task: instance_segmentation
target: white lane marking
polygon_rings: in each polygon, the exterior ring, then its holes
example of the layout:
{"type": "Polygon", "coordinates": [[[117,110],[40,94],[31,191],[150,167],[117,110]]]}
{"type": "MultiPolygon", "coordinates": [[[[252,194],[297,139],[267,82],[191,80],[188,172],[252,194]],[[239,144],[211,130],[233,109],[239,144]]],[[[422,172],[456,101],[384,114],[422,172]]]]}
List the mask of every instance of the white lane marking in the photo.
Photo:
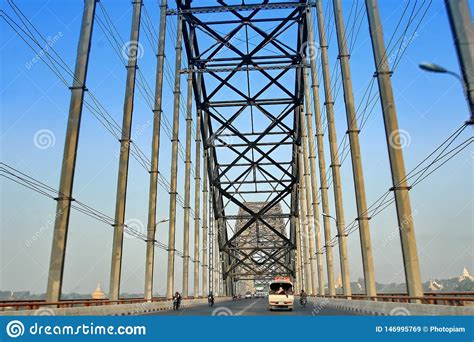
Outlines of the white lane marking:
{"type": "Polygon", "coordinates": [[[242,310],[236,313],[234,316],[239,316],[246,312],[248,310],[258,302],[258,300],[250,304],[242,310]]]}

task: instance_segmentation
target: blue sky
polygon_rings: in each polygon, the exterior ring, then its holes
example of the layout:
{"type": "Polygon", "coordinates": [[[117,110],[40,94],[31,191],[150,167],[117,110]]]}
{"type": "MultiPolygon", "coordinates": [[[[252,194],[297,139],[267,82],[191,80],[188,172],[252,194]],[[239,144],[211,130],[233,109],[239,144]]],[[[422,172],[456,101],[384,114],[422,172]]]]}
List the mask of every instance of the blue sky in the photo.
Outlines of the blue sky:
{"type": "MultiPolygon", "coordinates": [[[[2,20],[0,28],[1,88],[0,159],[53,187],[58,188],[61,161],[70,95],[69,91],[2,20]],[[52,142],[48,148],[38,148],[35,139],[41,130],[47,130],[52,142]]],[[[433,61],[455,72],[459,70],[443,1],[434,0],[416,33],[411,25],[407,37],[414,36],[392,78],[400,126],[407,134],[407,144],[404,151],[407,171],[414,167],[468,118],[467,106],[459,82],[450,76],[425,73],[416,66],[423,61],[433,61]]],[[[463,266],[473,271],[473,183],[474,151],[470,146],[410,192],[423,280],[452,277],[461,273],[463,266]]],[[[0,290],[18,290],[45,291],[50,252],[55,203],[8,180],[0,178],[1,195],[0,260],[0,290]],[[34,234],[40,235],[32,242],[34,234]]],[[[88,110],[84,110],[80,136],[74,192],[74,197],[113,217],[118,161],[118,143],[97,121],[88,110]]],[[[111,250],[112,228],[73,210],[69,232],[64,285],[64,291],[92,292],[99,281],[108,290],[111,250]]],[[[16,0],[15,2],[43,34],[54,41],[53,47],[73,69],[83,4],[81,0],[16,0]]],[[[126,71],[97,24],[94,30],[87,86],[117,122],[121,122],[126,71]]],[[[368,204],[372,203],[391,186],[381,109],[378,103],[360,135],[368,204]]],[[[396,230],[395,209],[394,205],[370,221],[377,282],[400,282],[404,281],[399,238],[396,230]]],[[[356,104],[360,103],[374,70],[367,20],[364,16],[351,58],[354,93],[356,104]]],[[[124,243],[124,267],[122,273],[122,292],[143,292],[145,243],[128,237],[124,243]]],[[[130,168],[126,217],[146,224],[148,187],[148,173],[132,158],[130,168]]],[[[149,157],[151,142],[151,111],[137,92],[132,133],[137,144],[149,157]]],[[[128,41],[132,8],[129,1],[101,0],[124,40],[128,41]]],[[[379,0],[385,36],[388,42],[400,18],[406,2],[379,0]]],[[[350,162],[348,158],[341,168],[346,222],[352,221],[356,214],[350,162]]],[[[138,64],[148,84],[154,89],[155,51],[141,30],[142,54],[138,64]]],[[[354,232],[349,239],[351,278],[356,279],[362,275],[358,235],[354,232]]],[[[156,256],[155,292],[163,293],[166,268],[164,251],[157,249],[156,256]]],[[[338,141],[342,141],[346,128],[342,89],[336,100],[335,109],[338,141]]],[[[174,70],[174,37],[175,17],[169,19],[166,52],[170,70],[174,70]]],[[[162,134],[162,152],[160,156],[160,171],[169,176],[170,142],[167,134],[162,134]]],[[[169,195],[159,188],[157,219],[168,218],[169,195]]],[[[172,89],[165,78],[163,109],[170,121],[172,116],[172,89]]],[[[339,66],[333,69],[337,53],[336,39],[334,31],[329,42],[330,64],[335,80],[339,66]]],[[[145,6],[156,29],[158,25],[158,6],[156,1],[146,0],[145,6]]],[[[177,247],[182,250],[181,225],[182,209],[178,209],[177,247]]],[[[167,224],[158,226],[158,240],[167,242],[167,224]]],[[[353,1],[343,0],[343,9],[347,20],[353,1]]],[[[179,163],[179,188],[182,193],[184,162],[179,163]]],[[[467,128],[458,142],[473,135],[472,128],[467,128]]],[[[176,274],[180,285],[181,261],[178,257],[176,274]]],[[[2,9],[11,14],[11,9],[6,1],[2,1],[2,9]]],[[[180,140],[184,142],[184,120],[182,116],[180,140]]],[[[333,26],[332,15],[325,20],[329,30],[333,26]]],[[[336,254],[336,275],[340,272],[336,254]]],[[[331,2],[324,0],[325,12],[331,2]]],[[[331,213],[335,211],[331,194],[331,213]]],[[[185,95],[185,80],[183,76],[182,89],[185,95]]],[[[356,4],[362,9],[363,0],[356,4]]],[[[329,150],[325,159],[329,163],[329,150]]]]}

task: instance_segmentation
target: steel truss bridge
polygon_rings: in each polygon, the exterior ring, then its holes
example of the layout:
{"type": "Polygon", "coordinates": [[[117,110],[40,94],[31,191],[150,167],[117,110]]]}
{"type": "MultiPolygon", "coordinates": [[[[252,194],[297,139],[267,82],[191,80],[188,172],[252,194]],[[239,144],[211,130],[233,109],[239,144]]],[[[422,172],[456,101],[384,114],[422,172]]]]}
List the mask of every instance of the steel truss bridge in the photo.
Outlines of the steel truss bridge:
{"type": "MultiPolygon", "coordinates": [[[[351,68],[341,0],[333,0],[334,17],[354,184],[357,218],[353,225],[345,225],[338,147],[324,13],[321,1],[235,1],[227,0],[205,1],[177,0],[174,7],[165,0],[161,0],[155,95],[153,106],[153,136],[150,169],[149,212],[145,240],[147,247],[144,301],[153,301],[154,250],[157,246],[168,250],[166,298],[171,298],[176,288],[174,267],[177,254],[183,258],[183,296],[188,297],[189,261],[194,263],[194,296],[199,297],[213,290],[229,296],[235,293],[237,281],[249,281],[264,284],[276,276],[289,276],[295,281],[295,291],[304,288],[312,295],[336,297],[333,253],[339,253],[344,298],[358,298],[351,293],[347,248],[348,231],[355,228],[360,231],[366,298],[377,299],[370,233],[370,211],[366,202],[364,178],[360,155],[358,120],[352,93],[351,68]],[[156,209],[160,145],[165,44],[175,45],[174,96],[172,130],[169,230],[169,243],[160,247],[155,237],[157,224],[156,209]],[[178,190],[179,136],[179,114],[183,104],[187,110],[186,130],[184,218],[184,251],[176,250],[177,205],[181,199],[178,190]],[[189,255],[191,216],[191,126],[194,122],[197,128],[195,141],[194,258],[189,255]],[[176,41],[166,42],[167,17],[177,21],[176,41]],[[329,194],[332,190],[335,201],[334,217],[330,216],[329,194]],[[337,237],[331,236],[331,218],[336,222],[337,237]],[[317,62],[321,65],[322,78],[318,75],[317,62]],[[185,102],[180,91],[187,88],[185,102]],[[329,144],[330,154],[326,156],[325,144],[329,144]],[[319,87],[324,89],[324,98],[320,98],[319,87]],[[321,114],[324,107],[326,115],[325,123],[321,114]],[[326,159],[331,169],[326,171],[326,159]]],[[[377,0],[366,0],[365,4],[376,69],[374,73],[383,113],[392,180],[391,196],[395,200],[408,293],[405,299],[418,302],[423,296],[407,180],[402,148],[388,141],[400,141],[395,103],[377,0]]],[[[86,76],[98,0],[85,0],[74,78],[71,88],[71,101],[60,183],[56,198],[57,206],[46,302],[60,303],[70,211],[74,206],[73,185],[80,119],[87,91],[86,76]]],[[[120,144],[120,167],[118,175],[116,209],[112,224],[114,228],[109,300],[119,304],[123,235],[129,228],[125,223],[128,165],[132,145],[131,128],[137,65],[136,50],[130,50],[127,63],[127,85],[120,144]]],[[[473,123],[473,76],[472,70],[474,32],[465,1],[446,1],[458,52],[472,116],[466,125],[473,123]]],[[[134,0],[130,41],[139,42],[143,0],[134,0]]],[[[13,174],[12,170],[3,164],[1,172],[13,174]]]]}

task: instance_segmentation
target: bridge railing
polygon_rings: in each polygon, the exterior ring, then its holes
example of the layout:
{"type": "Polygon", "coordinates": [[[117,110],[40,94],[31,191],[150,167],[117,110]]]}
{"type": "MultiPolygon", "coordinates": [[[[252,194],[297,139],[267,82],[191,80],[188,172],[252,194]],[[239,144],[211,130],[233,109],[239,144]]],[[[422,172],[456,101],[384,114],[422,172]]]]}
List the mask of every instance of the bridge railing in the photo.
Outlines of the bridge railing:
{"type": "MultiPolygon", "coordinates": [[[[133,304],[137,304],[149,302],[163,302],[169,300],[165,297],[155,297],[149,301],[143,298],[125,298],[117,300],[99,299],[77,299],[65,300],[57,302],[47,302],[44,300],[37,300],[33,301],[29,300],[18,300],[10,301],[8,300],[0,301],[0,311],[36,310],[43,307],[58,308],[84,307],[110,305],[133,304]]],[[[189,300],[206,298],[204,297],[191,297],[183,298],[184,301],[189,300]]]]}
{"type": "Polygon", "coordinates": [[[427,292],[422,296],[418,297],[408,296],[407,294],[395,293],[380,294],[376,296],[368,296],[364,294],[353,294],[350,296],[340,294],[336,295],[330,295],[318,296],[316,297],[342,299],[363,300],[367,300],[387,302],[393,302],[408,303],[414,300],[418,300],[423,304],[445,305],[454,306],[470,306],[474,305],[474,292],[443,292],[441,293],[427,292]]]}

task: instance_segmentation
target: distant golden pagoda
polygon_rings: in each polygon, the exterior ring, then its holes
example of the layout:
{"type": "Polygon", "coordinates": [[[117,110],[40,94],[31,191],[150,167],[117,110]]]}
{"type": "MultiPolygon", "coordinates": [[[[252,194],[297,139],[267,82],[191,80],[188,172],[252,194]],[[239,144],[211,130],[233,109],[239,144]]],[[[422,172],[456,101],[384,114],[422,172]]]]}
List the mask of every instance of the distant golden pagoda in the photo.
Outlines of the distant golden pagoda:
{"type": "Polygon", "coordinates": [[[105,294],[101,288],[101,283],[99,282],[96,289],[95,290],[91,295],[92,299],[105,299],[105,294]]]}

